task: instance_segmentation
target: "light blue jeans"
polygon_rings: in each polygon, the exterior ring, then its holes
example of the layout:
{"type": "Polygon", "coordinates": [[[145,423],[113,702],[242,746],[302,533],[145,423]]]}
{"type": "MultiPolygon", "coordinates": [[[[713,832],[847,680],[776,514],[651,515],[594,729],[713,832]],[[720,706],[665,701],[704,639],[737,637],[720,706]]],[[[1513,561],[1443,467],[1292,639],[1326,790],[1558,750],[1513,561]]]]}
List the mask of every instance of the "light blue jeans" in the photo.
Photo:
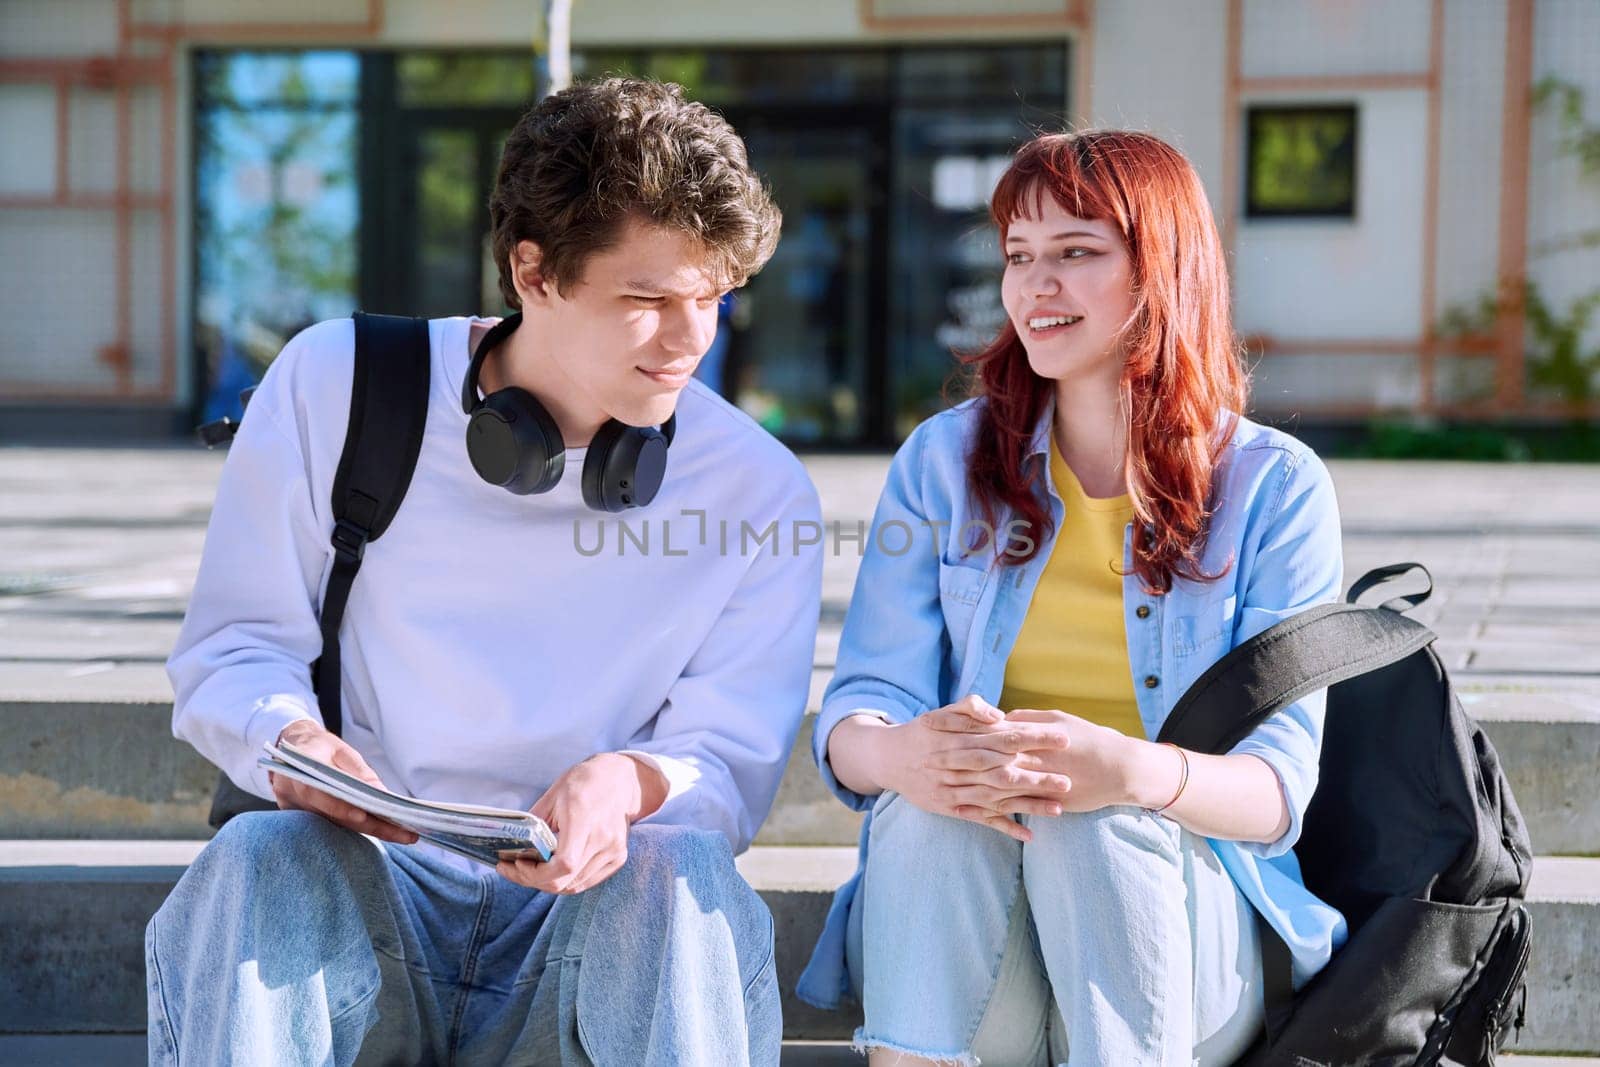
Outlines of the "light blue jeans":
{"type": "Polygon", "coordinates": [[[1253,913],[1205,841],[1165,818],[1131,806],[1057,817],[1021,817],[1034,839],[1025,845],[981,824],[925,812],[892,792],[875,803],[865,875],[852,912],[846,955],[866,1013],[856,1046],[889,1048],[942,1062],[1027,1067],[1051,1063],[1082,1067],[1171,1067],[1230,1063],[1250,1045],[1263,1020],[1260,954],[1253,913]]]}
{"type": "Polygon", "coordinates": [[[189,868],[146,929],[150,1061],[152,1065],[541,1064],[778,1064],[782,1042],[771,913],[735,869],[729,845],[719,834],[647,823],[631,829],[629,860],[613,877],[580,895],[559,897],[518,886],[491,870],[463,871],[419,848],[379,843],[305,812],[247,813],[229,821],[189,868]]]}

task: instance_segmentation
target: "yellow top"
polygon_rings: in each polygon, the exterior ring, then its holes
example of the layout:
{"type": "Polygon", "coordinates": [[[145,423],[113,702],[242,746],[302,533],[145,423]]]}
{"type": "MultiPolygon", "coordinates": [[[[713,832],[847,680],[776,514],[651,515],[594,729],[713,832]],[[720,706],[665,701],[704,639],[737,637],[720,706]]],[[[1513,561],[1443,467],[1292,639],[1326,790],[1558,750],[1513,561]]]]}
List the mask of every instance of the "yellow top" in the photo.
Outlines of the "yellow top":
{"type": "Polygon", "coordinates": [[[1134,515],[1130,497],[1089,498],[1051,440],[1051,473],[1065,509],[1056,543],[1044,567],[1005,670],[1000,706],[1005,712],[1023,708],[1062,710],[1142,739],[1145,734],[1137,709],[1127,648],[1121,571],[1125,528],[1134,515]]]}

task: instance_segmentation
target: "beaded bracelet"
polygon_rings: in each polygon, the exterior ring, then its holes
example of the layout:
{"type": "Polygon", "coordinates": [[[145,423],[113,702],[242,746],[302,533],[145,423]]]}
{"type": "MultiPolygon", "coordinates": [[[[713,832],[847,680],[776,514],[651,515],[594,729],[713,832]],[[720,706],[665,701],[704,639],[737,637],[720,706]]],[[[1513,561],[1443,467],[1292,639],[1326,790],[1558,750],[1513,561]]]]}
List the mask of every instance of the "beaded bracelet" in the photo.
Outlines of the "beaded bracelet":
{"type": "Polygon", "coordinates": [[[1171,748],[1179,754],[1182,766],[1180,783],[1174,795],[1165,805],[1151,810],[1153,814],[1160,814],[1173,806],[1183,794],[1189,779],[1189,763],[1186,752],[1175,744],[1168,742],[1161,742],[1161,744],[1171,748]]]}

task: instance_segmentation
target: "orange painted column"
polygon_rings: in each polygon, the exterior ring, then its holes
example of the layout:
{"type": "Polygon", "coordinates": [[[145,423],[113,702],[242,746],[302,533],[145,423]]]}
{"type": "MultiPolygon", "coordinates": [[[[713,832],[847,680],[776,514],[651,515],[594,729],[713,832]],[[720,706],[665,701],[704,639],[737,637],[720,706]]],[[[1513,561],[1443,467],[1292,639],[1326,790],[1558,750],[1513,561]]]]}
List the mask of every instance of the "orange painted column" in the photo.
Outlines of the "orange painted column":
{"type": "Polygon", "coordinates": [[[1501,415],[1519,411],[1525,404],[1525,301],[1532,61],[1533,0],[1507,0],[1507,17],[1501,157],[1501,194],[1498,260],[1499,311],[1496,332],[1499,341],[1496,398],[1501,415]]]}

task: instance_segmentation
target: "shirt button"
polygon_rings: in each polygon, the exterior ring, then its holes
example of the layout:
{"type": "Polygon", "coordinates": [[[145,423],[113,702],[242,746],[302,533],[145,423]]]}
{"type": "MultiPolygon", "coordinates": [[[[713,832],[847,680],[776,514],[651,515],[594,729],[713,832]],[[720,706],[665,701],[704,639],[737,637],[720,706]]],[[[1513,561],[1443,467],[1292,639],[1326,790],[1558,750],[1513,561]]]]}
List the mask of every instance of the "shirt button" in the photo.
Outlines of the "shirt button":
{"type": "Polygon", "coordinates": [[[1139,605],[1136,609],[1136,614],[1138,618],[1143,619],[1148,618],[1150,614],[1150,609],[1148,605],[1139,605]]]}
{"type": "Polygon", "coordinates": [[[1159,678],[1154,675],[1148,675],[1144,680],[1144,684],[1147,689],[1155,689],[1159,684],[1159,678]]]}

